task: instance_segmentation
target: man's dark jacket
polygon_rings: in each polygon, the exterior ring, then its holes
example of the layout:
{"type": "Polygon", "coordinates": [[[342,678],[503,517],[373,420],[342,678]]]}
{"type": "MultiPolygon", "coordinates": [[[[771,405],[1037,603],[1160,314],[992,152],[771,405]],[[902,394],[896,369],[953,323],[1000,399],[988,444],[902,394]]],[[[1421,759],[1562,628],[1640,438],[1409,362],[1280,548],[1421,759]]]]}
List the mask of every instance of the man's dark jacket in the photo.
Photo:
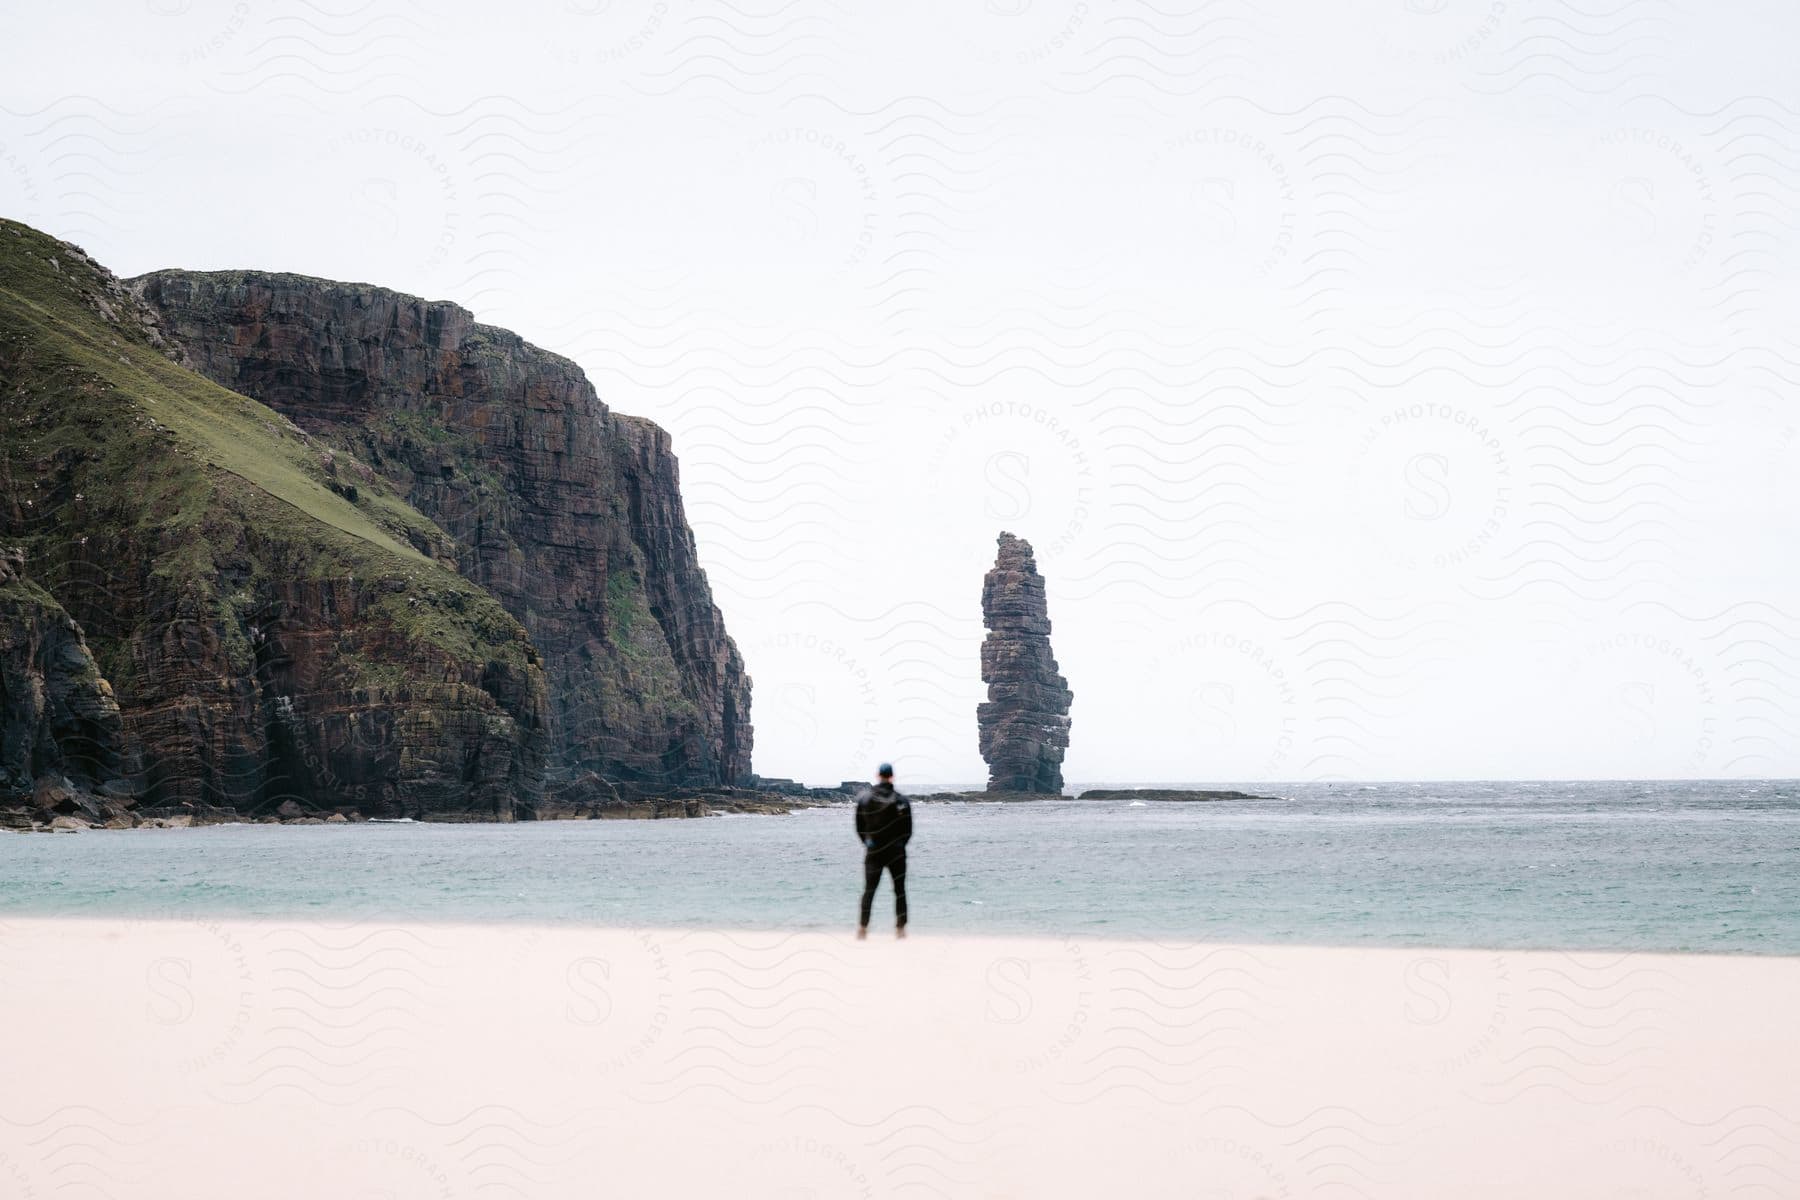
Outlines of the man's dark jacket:
{"type": "Polygon", "coordinates": [[[857,801],[855,817],[856,831],[869,855],[884,858],[896,857],[902,854],[912,833],[913,824],[910,802],[889,783],[878,783],[857,801]]]}

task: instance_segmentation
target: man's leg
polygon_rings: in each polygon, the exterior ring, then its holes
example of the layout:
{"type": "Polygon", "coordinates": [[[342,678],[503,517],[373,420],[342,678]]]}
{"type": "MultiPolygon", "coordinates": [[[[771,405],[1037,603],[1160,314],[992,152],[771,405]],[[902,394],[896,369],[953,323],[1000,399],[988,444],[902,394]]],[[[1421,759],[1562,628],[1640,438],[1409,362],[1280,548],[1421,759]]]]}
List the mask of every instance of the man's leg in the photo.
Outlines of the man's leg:
{"type": "Polygon", "coordinates": [[[903,851],[889,863],[888,868],[893,884],[896,906],[896,927],[902,931],[905,927],[908,919],[907,900],[905,887],[906,871],[906,858],[903,851]]]}
{"type": "Polygon", "coordinates": [[[874,896],[881,876],[882,864],[880,860],[871,855],[866,855],[864,867],[865,885],[861,896],[859,929],[866,928],[869,923],[874,896]]]}

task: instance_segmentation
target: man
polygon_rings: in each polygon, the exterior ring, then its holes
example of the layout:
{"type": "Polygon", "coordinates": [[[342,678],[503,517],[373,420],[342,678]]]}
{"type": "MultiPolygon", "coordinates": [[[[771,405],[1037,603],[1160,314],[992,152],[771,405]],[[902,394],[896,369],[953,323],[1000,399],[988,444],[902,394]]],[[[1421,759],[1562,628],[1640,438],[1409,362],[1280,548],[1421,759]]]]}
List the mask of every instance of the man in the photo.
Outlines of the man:
{"type": "Polygon", "coordinates": [[[856,935],[859,940],[866,938],[874,896],[884,867],[891,875],[896,907],[896,938],[905,938],[908,914],[905,887],[906,865],[906,845],[912,833],[912,817],[909,801],[893,787],[893,766],[883,762],[878,769],[878,783],[858,799],[855,815],[856,831],[865,848],[864,873],[865,886],[861,897],[859,926],[856,935]]]}

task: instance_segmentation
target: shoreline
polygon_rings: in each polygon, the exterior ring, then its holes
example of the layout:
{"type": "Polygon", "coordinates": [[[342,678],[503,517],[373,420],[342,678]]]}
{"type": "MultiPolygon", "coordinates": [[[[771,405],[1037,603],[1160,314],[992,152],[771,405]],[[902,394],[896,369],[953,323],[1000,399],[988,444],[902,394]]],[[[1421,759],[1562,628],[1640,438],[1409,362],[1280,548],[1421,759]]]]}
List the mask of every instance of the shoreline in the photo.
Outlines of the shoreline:
{"type": "MultiPolygon", "coordinates": [[[[86,792],[65,782],[29,796],[0,797],[0,832],[64,832],[90,829],[173,828],[236,824],[351,824],[404,821],[426,824],[517,824],[555,821],[688,819],[722,815],[785,815],[806,809],[848,806],[865,785],[851,780],[832,787],[810,787],[791,780],[757,776],[756,786],[675,788],[573,803],[550,799],[502,816],[456,811],[422,812],[414,814],[365,813],[350,803],[331,808],[306,808],[287,800],[270,812],[246,813],[236,809],[195,804],[149,806],[133,795],[118,791],[86,792]]],[[[1460,787],[1476,783],[1536,793],[1547,783],[1579,788],[1601,783],[1647,787],[1711,784],[1726,789],[1756,791],[1765,786],[1789,786],[1800,781],[1773,777],[1746,779],[1545,780],[1280,782],[1264,785],[1265,791],[1156,785],[1090,786],[1059,794],[980,790],[902,790],[916,803],[1014,804],[1123,802],[1147,805],[1251,801],[1286,803],[1307,800],[1307,793],[1360,795],[1388,788],[1460,787]]]]}
{"type": "Polygon", "coordinates": [[[632,1194],[891,1195],[914,1189],[1014,1198],[1166,1193],[1176,1179],[1242,1198],[1344,1193],[1435,1200],[1451,1187],[1474,1198],[1725,1195],[1740,1187],[1747,1155],[1772,1195],[1797,1190],[1800,1116],[1786,1108],[1800,1055],[1784,1018],[1800,1001],[1800,957],[1315,947],[926,933],[894,942],[879,917],[867,943],[838,934],[475,923],[0,918],[0,1018],[30,1030],[48,1013],[81,1036],[11,1038],[8,1095],[0,1101],[0,1174],[20,1196],[50,1196],[73,1169],[98,1190],[156,1200],[195,1195],[470,1195],[497,1188],[543,1200],[592,1195],[596,1178],[632,1194]]]}
{"type": "MultiPolygon", "coordinates": [[[[21,802],[0,810],[0,832],[47,833],[148,828],[158,829],[240,825],[308,825],[412,822],[422,824],[520,824],[564,821],[696,819],[721,815],[786,815],[798,810],[849,806],[856,797],[846,786],[835,789],[768,790],[764,789],[683,789],[602,803],[543,808],[502,818],[459,813],[434,812],[398,817],[366,815],[354,806],[310,810],[286,801],[271,813],[247,814],[232,808],[198,805],[142,806],[129,798],[90,795],[67,788],[54,789],[29,804],[21,802]]],[[[1076,794],[973,791],[907,794],[915,803],[1021,803],[1094,802],[1201,803],[1241,800],[1278,800],[1282,798],[1229,790],[1151,789],[1092,789],[1076,794]]]]}
{"type": "MultiPolygon", "coordinates": [[[[398,912],[309,910],[268,913],[159,906],[144,911],[0,909],[0,932],[10,925],[37,923],[122,924],[153,929],[199,923],[268,927],[319,924],[440,930],[499,931],[605,936],[649,930],[670,937],[834,938],[848,940],[839,927],[750,925],[633,923],[572,917],[563,921],[537,915],[470,917],[461,914],[441,917],[398,912]]],[[[1176,944],[1204,950],[1352,953],[1597,956],[1640,958],[1790,960],[1800,963],[1800,947],[1764,951],[1740,949],[1676,949],[1627,946],[1408,942],[1373,938],[1361,941],[1275,941],[1230,937],[1216,939],[1173,932],[1153,934],[1077,927],[1042,931],[932,927],[927,920],[914,919],[911,940],[1059,944],[1079,940],[1111,946],[1176,944]]],[[[879,896],[871,936],[879,934],[885,890],[879,896]]]]}

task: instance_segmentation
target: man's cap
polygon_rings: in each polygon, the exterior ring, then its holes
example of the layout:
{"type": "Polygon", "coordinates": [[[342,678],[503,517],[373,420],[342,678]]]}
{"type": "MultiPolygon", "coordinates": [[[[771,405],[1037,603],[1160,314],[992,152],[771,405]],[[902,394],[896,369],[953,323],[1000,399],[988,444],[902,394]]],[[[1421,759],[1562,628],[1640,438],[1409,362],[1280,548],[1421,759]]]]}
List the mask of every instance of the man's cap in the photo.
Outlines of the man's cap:
{"type": "Polygon", "coordinates": [[[878,775],[893,775],[893,769],[891,763],[883,762],[878,766],[878,775]]]}

